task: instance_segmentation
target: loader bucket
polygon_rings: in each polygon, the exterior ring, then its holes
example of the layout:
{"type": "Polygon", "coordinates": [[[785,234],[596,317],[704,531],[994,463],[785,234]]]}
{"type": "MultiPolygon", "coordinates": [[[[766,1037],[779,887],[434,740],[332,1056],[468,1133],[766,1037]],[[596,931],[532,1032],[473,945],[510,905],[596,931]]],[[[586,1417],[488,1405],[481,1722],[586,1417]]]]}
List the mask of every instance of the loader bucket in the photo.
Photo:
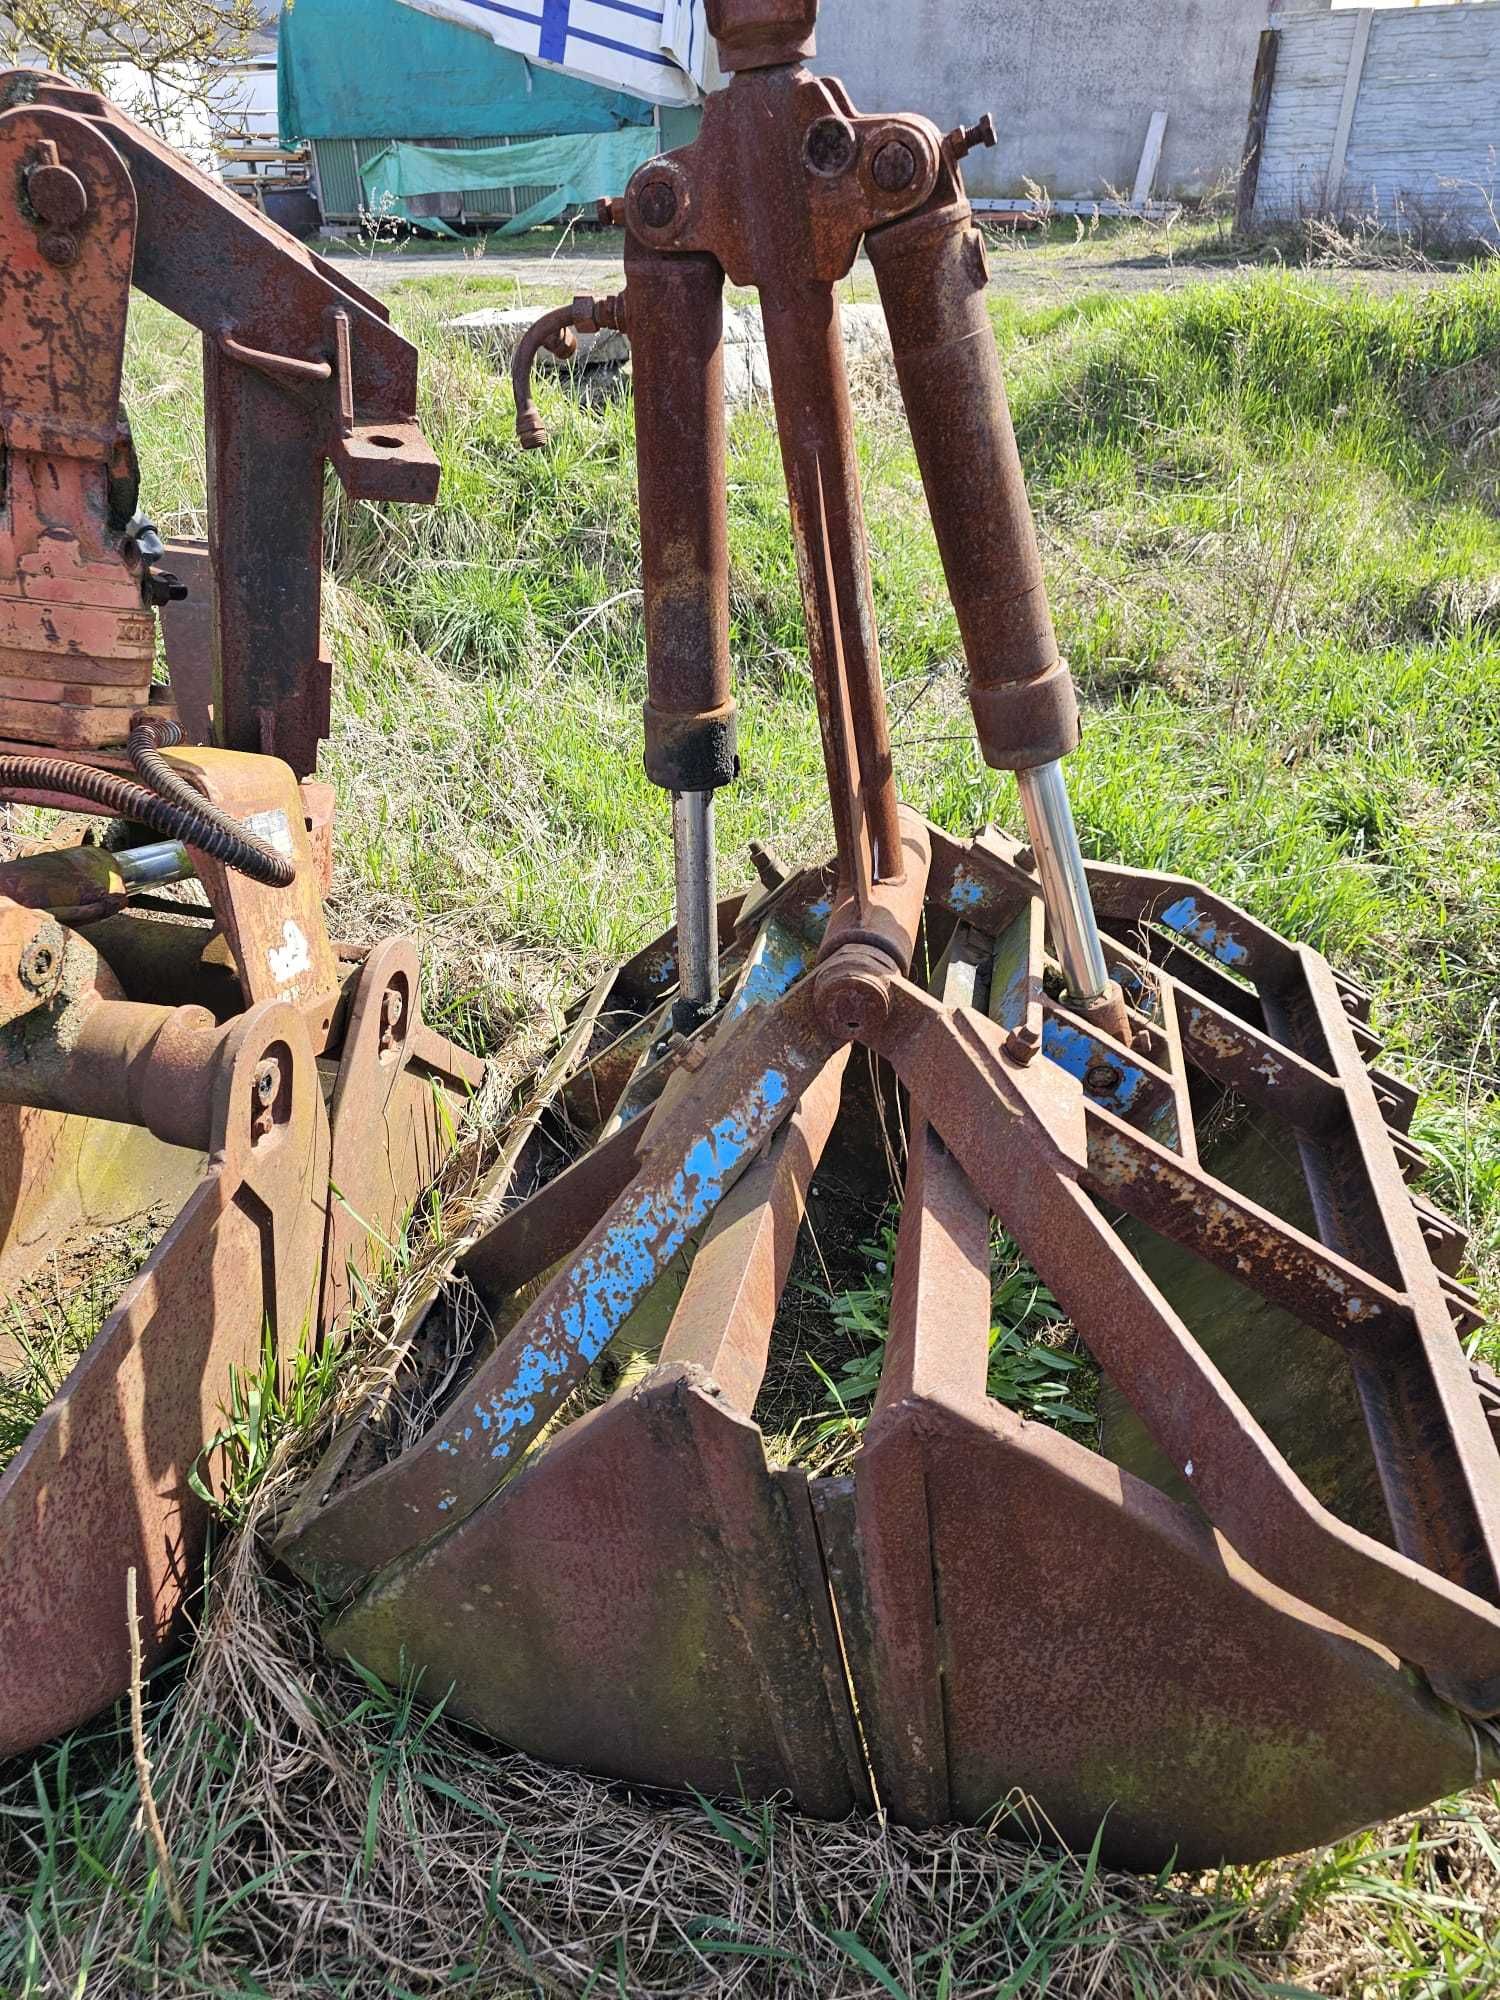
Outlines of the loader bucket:
{"type": "Polygon", "coordinates": [[[416,355],[381,305],[101,98],[57,75],[0,70],[0,802],[113,822],[112,835],[70,842],[63,820],[40,851],[0,851],[0,1757],[22,1752],[92,1716],[131,1687],[133,1637],[147,1670],[180,1642],[224,1468],[223,1431],[257,1384],[340,1331],[448,1153],[483,1067],[424,1026],[413,941],[339,947],[327,930],[334,800],[312,776],[329,722],[330,678],[319,625],[326,466],[361,500],[431,501],[439,467],[416,426],[416,355]],[[209,540],[167,545],[141,509],[142,473],[120,401],[132,283],[204,334],[209,540]],[[120,1295],[64,1330],[56,1319],[84,1286],[120,1295]],[[27,1352],[56,1338],[43,1368],[27,1352]]]}
{"type": "Polygon", "coordinates": [[[534,1755],[625,1780],[713,1793],[787,1794],[817,1816],[880,1805],[908,1825],[981,1820],[1021,1791],[1063,1838],[1143,1869],[1250,1859],[1306,1847],[1466,1785],[1492,1754],[1485,1719],[1500,1708],[1500,1625],[1493,1557],[1500,1460],[1461,1343],[1473,1305],[1449,1274],[1462,1237],[1405,1184],[1411,1092],[1376,1068],[1361,993],[1233,907],[1181,882],[1102,867],[1089,875],[1112,969],[1131,999],[1129,1050],[1060,1000],[1030,858],[997,834],[961,844],[923,826],[909,844],[930,851],[916,985],[841,1048],[808,1033],[794,1109],[778,1122],[752,1108],[798,1038],[785,1021],[826,975],[831,872],[812,871],[745,900],[727,937],[724,1008],[706,1030],[659,1052],[675,952],[669,937],[597,993],[514,1167],[511,1206],[465,1265],[508,1333],[481,1358],[421,1441],[382,1464],[379,1425],[342,1438],[282,1530],[282,1555],[344,1601],[326,1627],[330,1645],[393,1681],[414,1671],[450,1714],[534,1755]],[[850,1477],[825,1478],[770,1460],[756,1414],[782,1295],[807,1211],[870,1179],[874,1132],[867,1049],[904,1093],[907,1151],[892,1321],[879,1397],[850,1477]],[[992,1217],[1015,1236],[1108,1378],[1099,1452],[986,1399],[992,1217]],[[650,1372],[525,1449],[608,1340],[632,1347],[661,1340],[650,1372]],[[1276,1132],[1285,1173],[1273,1207],[1214,1172],[1212,1134],[1241,1179],[1248,1132],[1276,1132]],[[1030,1026],[1041,1053],[1018,1065],[999,1052],[1030,1026]]]}
{"type": "MultiPolygon", "coordinates": [[[[0,1105],[0,1295],[10,1306],[0,1330],[0,1375],[16,1376],[48,1313],[100,1269],[102,1247],[121,1240],[149,1252],[0,1474],[0,1756],[22,1753],[88,1719],[128,1689],[132,1667],[126,1579],[135,1570],[143,1660],[149,1668],[178,1643],[225,1465],[222,1441],[235,1409],[265,1379],[268,1354],[277,1380],[346,1325],[361,1286],[382,1269],[404,1216],[441,1170],[480,1066],[424,1027],[416,1000],[416,948],[397,939],[346,971],[344,991],[327,997],[345,1025],[316,1048],[304,1015],[286,1002],[266,1001],[241,1014],[236,980],[221,974],[222,1029],[207,1011],[180,1007],[176,1069],[155,1063],[140,1122],[0,1105]],[[380,1021],[394,992],[407,1008],[398,1038],[379,1047],[380,1021]]],[[[172,997],[183,935],[203,948],[212,923],[158,925],[139,916],[129,956],[137,976],[154,967],[156,999],[172,997]]],[[[110,998],[89,1019],[131,1026],[131,1013],[173,1022],[169,1008],[110,998]]],[[[76,1010],[59,994],[48,1029],[64,1044],[76,1010]]],[[[64,964],[95,962],[81,934],[64,945],[64,964]]],[[[93,1079],[74,1053],[67,1086],[85,1091],[93,1079]]],[[[310,927],[320,894],[313,880],[302,916],[310,927]]]]}

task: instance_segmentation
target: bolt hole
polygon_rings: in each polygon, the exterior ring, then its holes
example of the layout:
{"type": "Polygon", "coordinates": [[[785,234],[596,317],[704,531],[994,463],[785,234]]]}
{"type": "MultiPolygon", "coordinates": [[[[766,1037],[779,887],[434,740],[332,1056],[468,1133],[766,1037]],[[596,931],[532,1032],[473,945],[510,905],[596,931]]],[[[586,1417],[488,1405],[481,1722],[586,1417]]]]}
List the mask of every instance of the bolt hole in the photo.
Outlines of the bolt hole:
{"type": "Polygon", "coordinates": [[[373,446],[380,449],[394,451],[403,449],[403,440],[397,437],[386,434],[375,434],[368,437],[368,442],[373,446]]]}
{"type": "Polygon", "coordinates": [[[835,177],[848,171],[858,156],[859,142],[853,129],[844,119],[830,116],[820,119],[809,128],[805,142],[805,158],[810,170],[823,176],[835,177]]]}

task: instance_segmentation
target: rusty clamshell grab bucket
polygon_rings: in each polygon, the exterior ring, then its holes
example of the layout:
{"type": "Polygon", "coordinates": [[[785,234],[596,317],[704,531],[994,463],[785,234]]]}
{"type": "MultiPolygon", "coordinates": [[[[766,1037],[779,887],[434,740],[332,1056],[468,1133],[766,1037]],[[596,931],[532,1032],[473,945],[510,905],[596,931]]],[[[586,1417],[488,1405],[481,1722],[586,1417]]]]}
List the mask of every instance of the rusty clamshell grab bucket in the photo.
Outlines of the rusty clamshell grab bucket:
{"type": "Polygon", "coordinates": [[[328,1642],[393,1681],[414,1671],[450,1714],[541,1757],[641,1783],[791,1798],[814,1815],[882,1808],[913,1826],[982,1819],[1020,1790],[1064,1838],[1144,1869],[1250,1859],[1302,1848],[1461,1787],[1490,1765],[1500,1694],[1500,1465],[1491,1385],[1469,1367],[1462,1231],[1411,1189],[1413,1091],[1378,1068],[1366,994],[1203,887],[1082,859],[1061,770],[1079,732],[1071,679],[1058,655],[958,162],[980,134],[857,114],[839,83],[809,73],[814,0],[724,0],[709,9],[732,85],[709,101],[699,141],[640,170],[626,197],[627,294],[572,318],[627,326],[635,357],[648,650],[647,771],[674,796],[679,926],[595,990],[503,1161],[500,1213],[462,1259],[499,1328],[420,1436],[382,1463],[360,1425],[339,1438],[281,1528],[281,1554],[335,1598],[328,1642]],[[839,851],[829,867],[788,875],[763,856],[758,890],[718,903],[711,799],[737,770],[728,642],[721,298],[725,278],[760,287],[839,851]],[[875,267],[990,764],[1018,772],[1032,838],[955,840],[899,804],[894,783],[835,288],[863,242],[875,267]],[[849,1477],[771,1464],[757,1414],[778,1305],[809,1208],[880,1149],[870,1075],[899,1088],[907,1147],[891,1323],[877,1403],[849,1477]],[[987,1397],[992,1227],[998,1220],[1057,1298],[1106,1378],[1098,1452],[987,1397]],[[560,1430],[550,1422],[604,1351],[662,1334],[650,1371],[560,1430]]]}

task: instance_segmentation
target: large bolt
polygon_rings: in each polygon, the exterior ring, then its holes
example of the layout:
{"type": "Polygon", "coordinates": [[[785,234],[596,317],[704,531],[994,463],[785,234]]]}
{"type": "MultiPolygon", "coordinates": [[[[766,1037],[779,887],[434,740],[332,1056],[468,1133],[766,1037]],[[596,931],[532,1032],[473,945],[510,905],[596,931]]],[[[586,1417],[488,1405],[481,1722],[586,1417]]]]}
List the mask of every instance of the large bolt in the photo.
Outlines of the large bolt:
{"type": "Polygon", "coordinates": [[[79,245],[76,237],[67,230],[59,229],[49,229],[40,237],[38,246],[41,254],[47,261],[60,267],[70,266],[78,260],[79,245]]]}
{"type": "Polygon", "coordinates": [[[893,140],[886,143],[876,154],[871,167],[872,176],[877,186],[884,192],[892,194],[903,192],[911,187],[917,178],[918,160],[912,148],[901,140],[893,140]]]}
{"type": "Polygon", "coordinates": [[[282,1077],[281,1063],[274,1058],[267,1058],[257,1066],[254,1085],[256,1100],[261,1107],[268,1108],[273,1104],[281,1089],[282,1077]]]}
{"type": "Polygon", "coordinates": [[[75,229],[84,219],[89,209],[88,193],[82,180],[70,169],[58,163],[45,161],[32,167],[26,177],[26,195],[32,210],[41,221],[63,230],[75,229]]]}
{"type": "Polygon", "coordinates": [[[676,219],[679,205],[678,193],[672,182],[663,178],[650,180],[642,189],[638,197],[639,214],[646,226],[653,229],[665,229],[676,219]]]}
{"type": "Polygon", "coordinates": [[[752,840],[749,846],[750,858],[760,881],[765,888],[773,891],[782,887],[789,878],[790,870],[785,861],[774,851],[761,842],[752,840]]]}
{"type": "Polygon", "coordinates": [[[961,126],[947,136],[945,143],[956,160],[961,160],[977,148],[990,148],[997,144],[998,135],[993,115],[986,114],[981,120],[971,126],[961,126]]]}
{"type": "Polygon", "coordinates": [[[1020,1026],[1009,1033],[1004,1044],[1005,1054],[1019,1066],[1029,1066],[1039,1052],[1040,1040],[1037,1031],[1029,1026],[1020,1026]]]}
{"type": "Polygon", "coordinates": [[[1124,1080],[1120,1070],[1110,1063],[1096,1063],[1088,1068],[1083,1079],[1085,1087],[1091,1094],[1106,1095],[1118,1089],[1124,1080]]]}
{"type": "Polygon", "coordinates": [[[401,1026],[406,1012],[405,998],[399,989],[392,987],[386,991],[382,1003],[380,1047],[383,1052],[393,1048],[399,1039],[401,1026]]]}

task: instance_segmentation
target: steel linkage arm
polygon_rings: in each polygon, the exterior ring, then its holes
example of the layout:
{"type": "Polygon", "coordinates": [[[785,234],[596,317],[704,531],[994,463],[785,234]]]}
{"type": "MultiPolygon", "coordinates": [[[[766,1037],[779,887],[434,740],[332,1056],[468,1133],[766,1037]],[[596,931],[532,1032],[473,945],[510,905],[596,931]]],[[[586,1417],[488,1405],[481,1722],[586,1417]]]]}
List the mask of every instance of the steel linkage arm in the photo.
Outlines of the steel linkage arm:
{"type": "MultiPolygon", "coordinates": [[[[210,519],[216,601],[216,735],[222,747],[279,755],[302,776],[311,772],[329,725],[329,676],[321,645],[320,592],[324,461],[331,462],[352,498],[428,504],[436,497],[440,469],[416,421],[417,356],[378,301],[97,96],[39,71],[0,72],[0,113],[23,105],[53,125],[62,170],[80,120],[125,162],[139,209],[133,275],[137,287],[204,333],[210,519]]],[[[82,172],[80,230],[90,228],[88,175],[82,172]]]]}

